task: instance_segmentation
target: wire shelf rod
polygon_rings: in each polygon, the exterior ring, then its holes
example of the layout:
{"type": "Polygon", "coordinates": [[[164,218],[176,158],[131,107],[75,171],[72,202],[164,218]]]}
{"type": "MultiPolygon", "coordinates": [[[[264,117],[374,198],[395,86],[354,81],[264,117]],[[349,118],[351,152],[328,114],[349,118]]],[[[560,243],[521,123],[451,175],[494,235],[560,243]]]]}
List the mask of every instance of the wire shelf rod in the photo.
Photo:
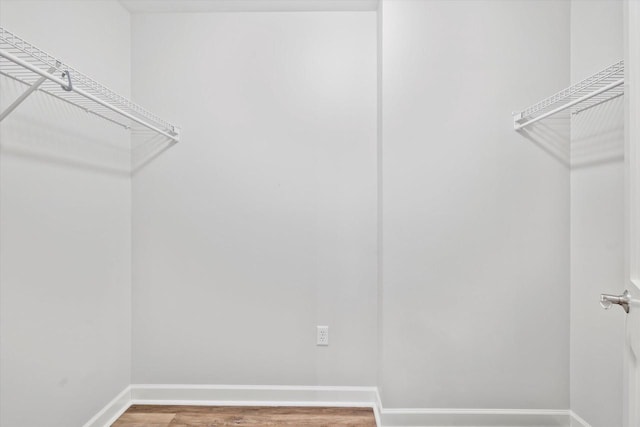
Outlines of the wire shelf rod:
{"type": "Polygon", "coordinates": [[[619,86],[624,84],[624,79],[619,79],[591,93],[569,102],[543,114],[532,119],[524,123],[515,125],[515,130],[519,130],[527,126],[561,111],[583,102],[612,89],[619,86]]]}
{"type": "MultiPolygon", "coordinates": [[[[126,129],[131,129],[130,125],[114,119],[98,112],[96,106],[93,106],[93,108],[86,107],[80,104],[80,102],[72,102],[70,99],[64,98],[44,88],[41,87],[36,90],[42,92],[58,100],[85,112],[89,114],[94,115],[126,129]]],[[[17,78],[14,76],[0,71],[0,75],[7,77],[25,85],[30,86],[30,83],[17,78]]],[[[79,96],[76,98],[80,101],[87,100],[79,96]]]]}
{"type": "MultiPolygon", "coordinates": [[[[0,50],[20,59],[43,72],[55,65],[59,65],[58,69],[71,75],[71,80],[74,86],[79,86],[83,96],[91,101],[84,100],[84,103],[96,103],[102,105],[108,104],[109,115],[117,124],[122,119],[127,119],[140,123],[140,120],[160,130],[166,134],[171,135],[171,139],[175,141],[179,140],[179,128],[161,118],[97,82],[77,70],[22,39],[4,28],[0,26],[0,50]],[[93,98],[84,96],[92,94],[93,98]],[[96,99],[103,101],[98,103],[96,99]]],[[[37,80],[32,73],[41,74],[19,64],[15,64],[0,56],[0,69],[5,76],[16,77],[23,83],[31,85],[37,80]]],[[[57,97],[72,103],[81,103],[78,97],[72,96],[72,92],[61,92],[58,81],[48,78],[39,91],[49,94],[60,92],[57,97]]],[[[104,108],[94,104],[91,109],[96,110],[104,108]]],[[[85,105],[78,105],[80,109],[85,109],[85,105]]]]}
{"type": "Polygon", "coordinates": [[[586,105],[586,106],[582,107],[582,106],[574,112],[572,113],[575,115],[590,109],[607,102],[622,96],[624,95],[624,92],[620,92],[610,96],[602,98],[596,97],[593,98],[593,102],[586,105]]]}
{"type": "Polygon", "coordinates": [[[531,124],[567,109],[571,109],[572,116],[624,94],[624,61],[620,61],[538,102],[519,112],[513,112],[514,129],[519,130],[531,124]]]}
{"type": "MultiPolygon", "coordinates": [[[[173,135],[139,118],[108,103],[76,86],[75,86],[70,89],[80,95],[92,101],[105,107],[110,110],[142,125],[174,141],[178,141],[177,135],[173,135]]],[[[67,85],[67,81],[61,79],[32,65],[24,60],[1,49],[0,50],[0,56],[1,56],[47,79],[64,87],[67,85]]]]}

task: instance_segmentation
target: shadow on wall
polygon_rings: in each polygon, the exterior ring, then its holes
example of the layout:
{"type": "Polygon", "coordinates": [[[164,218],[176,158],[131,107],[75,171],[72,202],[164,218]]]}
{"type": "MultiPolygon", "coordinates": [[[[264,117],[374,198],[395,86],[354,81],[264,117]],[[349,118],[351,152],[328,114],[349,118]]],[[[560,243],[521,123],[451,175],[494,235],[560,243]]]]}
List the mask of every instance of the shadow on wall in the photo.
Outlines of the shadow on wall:
{"type": "Polygon", "coordinates": [[[0,152],[4,156],[11,156],[86,170],[115,175],[128,176],[130,172],[128,148],[118,146],[107,139],[90,136],[82,132],[76,132],[61,124],[57,126],[52,123],[38,119],[32,116],[25,116],[14,112],[2,125],[2,136],[0,144],[0,152]]]}
{"type": "MultiPolygon", "coordinates": [[[[0,153],[4,156],[10,156],[84,170],[119,176],[129,176],[140,168],[147,164],[172,145],[171,140],[152,131],[147,132],[134,128],[130,131],[90,114],[79,108],[39,92],[35,92],[0,123],[0,153]],[[145,148],[137,150],[132,149],[134,140],[137,146],[145,148]]],[[[3,77],[0,81],[0,111],[4,109],[25,90],[25,85],[3,77]]]]}
{"type": "Polygon", "coordinates": [[[576,169],[605,164],[619,162],[624,159],[624,97],[622,96],[584,111],[572,117],[571,162],[571,168],[576,169]]]}
{"type": "Polygon", "coordinates": [[[164,136],[140,126],[132,127],[131,150],[131,172],[133,176],[137,173],[167,150],[173,146],[176,142],[164,136]]]}
{"type": "Polygon", "coordinates": [[[564,112],[555,116],[534,123],[518,131],[523,137],[536,145],[554,158],[568,168],[570,167],[570,140],[571,132],[569,116],[568,112],[564,112]]]}
{"type": "Polygon", "coordinates": [[[535,123],[519,131],[520,135],[532,142],[570,169],[577,169],[622,161],[624,157],[624,97],[621,96],[590,108],[574,115],[566,111],[554,116],[535,123]]]}

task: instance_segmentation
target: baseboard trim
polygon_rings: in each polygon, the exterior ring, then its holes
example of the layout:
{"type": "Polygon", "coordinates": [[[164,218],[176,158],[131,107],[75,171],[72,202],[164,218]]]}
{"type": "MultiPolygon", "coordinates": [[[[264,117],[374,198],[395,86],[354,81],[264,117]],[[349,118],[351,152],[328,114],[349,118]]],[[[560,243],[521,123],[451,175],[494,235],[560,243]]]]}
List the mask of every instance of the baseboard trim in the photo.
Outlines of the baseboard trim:
{"type": "Polygon", "coordinates": [[[247,405],[258,406],[333,406],[374,407],[376,403],[376,387],[291,386],[207,385],[165,384],[132,384],[131,389],[131,398],[133,403],[140,404],[166,404],[205,405],[212,406],[216,405],[239,406],[247,405]]]}
{"type": "Polygon", "coordinates": [[[83,427],[104,427],[109,426],[115,422],[129,407],[131,404],[131,386],[128,386],[119,394],[87,422],[83,427]]]}
{"type": "Polygon", "coordinates": [[[571,421],[570,426],[573,427],[590,427],[592,426],[577,414],[574,411],[570,410],[570,415],[571,421]]]}
{"type": "Polygon", "coordinates": [[[488,427],[511,426],[525,427],[526,426],[565,427],[569,426],[569,410],[501,409],[456,409],[442,408],[426,409],[412,408],[383,408],[381,412],[382,425],[386,427],[401,427],[418,426],[423,427],[484,426],[488,427]]]}
{"type": "Polygon", "coordinates": [[[464,427],[468,426],[479,427],[498,427],[502,426],[519,427],[539,426],[552,427],[568,427],[570,423],[570,410],[524,409],[487,409],[443,408],[385,408],[382,404],[382,400],[378,391],[376,392],[377,412],[377,425],[387,427],[464,427]]]}
{"type": "Polygon", "coordinates": [[[132,384],[120,393],[89,421],[83,427],[109,427],[132,404],[223,406],[297,406],[372,407],[378,427],[461,427],[465,426],[484,427],[516,426],[521,427],[539,426],[552,427],[592,427],[571,410],[521,409],[461,409],[439,408],[384,408],[377,387],[308,386],[216,385],[159,384],[132,384]]]}

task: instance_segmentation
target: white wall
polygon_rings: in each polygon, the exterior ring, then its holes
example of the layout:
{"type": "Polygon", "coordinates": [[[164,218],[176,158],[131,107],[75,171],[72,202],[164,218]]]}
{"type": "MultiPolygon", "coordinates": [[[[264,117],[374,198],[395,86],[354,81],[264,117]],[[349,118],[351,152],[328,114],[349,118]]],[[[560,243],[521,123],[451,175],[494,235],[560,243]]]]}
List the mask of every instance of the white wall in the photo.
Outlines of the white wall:
{"type": "Polygon", "coordinates": [[[163,383],[376,385],[376,19],[375,12],[148,14],[132,15],[134,98],[183,126],[183,140],[140,169],[133,178],[134,281],[133,376],[134,383],[163,383]],[[315,347],[315,325],[330,325],[330,347],[315,347]]]}
{"type": "MultiPolygon", "coordinates": [[[[598,293],[622,291],[622,102],[615,101],[572,120],[572,170],[568,170],[567,120],[547,121],[520,135],[512,130],[510,113],[622,57],[621,6],[617,1],[579,1],[569,2],[501,1],[384,1],[382,13],[382,159],[376,156],[376,16],[372,12],[165,14],[134,14],[131,37],[129,15],[114,1],[0,2],[0,24],[128,95],[132,73],[135,100],[184,126],[183,140],[147,163],[135,157],[132,213],[127,133],[35,95],[0,126],[1,425],[80,425],[129,384],[132,349],[134,383],[183,383],[380,385],[385,407],[560,408],[570,407],[594,426],[620,425],[620,345],[623,315],[598,308],[598,293]],[[381,299],[376,284],[376,168],[381,184],[381,299]],[[331,346],[315,347],[315,325],[330,325],[331,346]],[[131,344],[131,214],[133,218],[133,350],[131,344]],[[571,310],[571,384],[569,380],[569,306],[571,310]],[[571,298],[569,302],[569,260],[571,264],[571,298]]],[[[2,79],[1,107],[7,105],[23,88],[2,79]]],[[[164,147],[142,136],[134,141],[137,154],[164,147]]]]}
{"type": "MultiPolygon", "coordinates": [[[[82,425],[130,383],[131,260],[129,150],[129,133],[40,94],[35,94],[0,124],[0,425],[8,427],[39,426],[65,427],[82,425]]],[[[125,95],[130,91],[130,15],[116,1],[18,1],[0,1],[0,25],[58,57],[125,95]]],[[[0,81],[0,108],[4,109],[26,87],[2,77],[0,81]]]]}
{"type": "Polygon", "coordinates": [[[514,132],[510,112],[539,100],[541,94],[553,93],[569,84],[569,3],[529,1],[392,1],[383,1],[383,138],[382,142],[383,222],[383,345],[381,385],[384,407],[463,408],[567,408],[569,403],[569,175],[567,165],[567,123],[540,126],[522,135],[514,132]]]}
{"type": "MultiPolygon", "coordinates": [[[[624,139],[624,99],[620,98],[574,116],[572,121],[571,226],[571,409],[594,427],[622,426],[622,348],[624,337],[624,312],[617,307],[609,311],[602,310],[598,303],[599,293],[622,293],[624,281],[624,167],[623,163],[624,139]]],[[[623,36],[622,1],[571,1],[571,81],[576,82],[623,58],[623,36]]]]}

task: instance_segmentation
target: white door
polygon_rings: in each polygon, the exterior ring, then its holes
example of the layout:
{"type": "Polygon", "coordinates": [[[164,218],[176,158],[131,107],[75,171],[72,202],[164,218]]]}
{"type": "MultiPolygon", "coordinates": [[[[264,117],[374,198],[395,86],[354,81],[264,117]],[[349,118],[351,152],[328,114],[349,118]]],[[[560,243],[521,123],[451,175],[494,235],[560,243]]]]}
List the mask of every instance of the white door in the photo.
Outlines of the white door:
{"type": "Polygon", "coordinates": [[[626,246],[627,284],[626,288],[629,292],[630,300],[629,312],[626,317],[626,339],[624,349],[624,417],[625,427],[640,427],[640,0],[626,0],[625,5],[626,37],[625,70],[625,92],[626,106],[625,129],[626,148],[625,153],[627,190],[626,195],[627,236],[628,240],[626,246]]]}
{"type": "Polygon", "coordinates": [[[625,427],[640,427],[640,305],[637,298],[640,294],[640,284],[636,279],[633,283],[629,283],[629,290],[632,297],[632,305],[627,316],[626,328],[625,361],[625,388],[624,392],[625,404],[624,413],[625,427]]]}
{"type": "Polygon", "coordinates": [[[601,295],[601,303],[606,309],[618,303],[627,311],[625,331],[624,356],[624,389],[623,393],[624,427],[640,427],[640,0],[625,0],[625,97],[626,107],[625,128],[626,216],[626,291],[621,295],[601,295]]]}

